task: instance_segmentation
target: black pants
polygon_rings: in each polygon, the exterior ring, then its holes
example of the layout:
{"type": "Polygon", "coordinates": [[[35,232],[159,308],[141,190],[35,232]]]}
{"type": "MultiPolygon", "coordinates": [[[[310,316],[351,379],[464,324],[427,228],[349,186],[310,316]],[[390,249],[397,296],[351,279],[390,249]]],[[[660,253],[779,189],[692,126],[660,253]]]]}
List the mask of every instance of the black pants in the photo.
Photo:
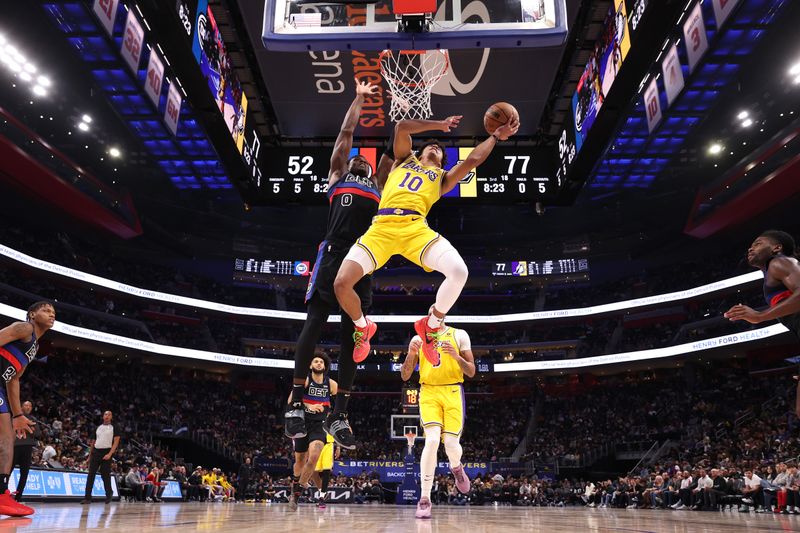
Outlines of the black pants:
{"type": "Polygon", "coordinates": [[[110,449],[102,449],[94,448],[90,455],[88,475],[86,486],[85,497],[86,500],[91,500],[92,489],[98,469],[102,477],[105,490],[105,499],[110,500],[113,496],[110,473],[111,469],[111,460],[104,460],[103,457],[110,452],[110,449]]]}
{"type": "MultiPolygon", "coordinates": [[[[308,375],[311,362],[314,357],[315,348],[318,342],[323,328],[327,322],[328,318],[332,311],[333,306],[327,303],[318,295],[313,295],[307,306],[307,317],[297,342],[295,354],[295,366],[294,377],[300,380],[308,375]]],[[[351,391],[356,371],[356,365],[352,357],[354,346],[354,323],[344,314],[341,323],[341,348],[338,360],[338,372],[337,383],[340,390],[351,391]]]]}
{"type": "Polygon", "coordinates": [[[33,445],[18,445],[14,447],[14,452],[13,465],[18,465],[20,471],[16,494],[16,500],[21,501],[26,484],[32,460],[33,445]]]}

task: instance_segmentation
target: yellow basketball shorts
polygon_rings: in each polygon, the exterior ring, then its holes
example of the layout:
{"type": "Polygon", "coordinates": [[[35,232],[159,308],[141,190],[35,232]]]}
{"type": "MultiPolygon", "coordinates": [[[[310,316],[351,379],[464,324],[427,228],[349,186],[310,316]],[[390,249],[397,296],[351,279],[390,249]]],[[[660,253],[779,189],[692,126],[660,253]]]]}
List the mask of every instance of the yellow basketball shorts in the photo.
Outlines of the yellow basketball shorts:
{"type": "Polygon", "coordinates": [[[446,385],[429,385],[421,384],[419,402],[420,416],[423,428],[435,425],[442,427],[442,433],[460,436],[463,430],[465,414],[465,404],[463,388],[462,384],[446,385]]]}
{"type": "Polygon", "coordinates": [[[374,217],[372,224],[366,233],[356,241],[356,245],[365,250],[373,262],[374,270],[378,270],[394,255],[401,255],[429,272],[433,270],[422,263],[423,256],[430,246],[441,236],[429,227],[425,217],[417,215],[383,215],[374,217]]]}
{"type": "Polygon", "coordinates": [[[315,471],[320,472],[326,470],[332,470],[334,457],[334,445],[332,441],[325,444],[321,452],[315,467],[315,471]]]}

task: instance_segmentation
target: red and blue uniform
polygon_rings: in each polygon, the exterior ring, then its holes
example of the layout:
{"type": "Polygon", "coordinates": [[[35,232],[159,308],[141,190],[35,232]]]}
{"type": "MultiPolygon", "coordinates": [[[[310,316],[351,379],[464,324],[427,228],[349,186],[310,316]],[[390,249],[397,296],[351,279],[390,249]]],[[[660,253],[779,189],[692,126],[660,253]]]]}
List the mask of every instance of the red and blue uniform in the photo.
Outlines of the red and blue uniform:
{"type": "MultiPolygon", "coordinates": [[[[381,193],[377,186],[371,179],[347,172],[327,192],[329,203],[328,223],[325,238],[319,246],[317,255],[306,292],[306,302],[310,301],[314,294],[333,307],[339,307],[333,289],[333,282],[344,258],[357,238],[367,230],[377,212],[381,197],[381,193]]],[[[371,276],[364,276],[355,287],[362,301],[362,308],[369,308],[371,304],[371,276]]]]}
{"type": "Polygon", "coordinates": [[[303,404],[322,405],[324,408],[323,412],[316,413],[305,409],[305,420],[323,420],[327,415],[330,410],[331,401],[330,400],[330,381],[328,375],[325,373],[322,383],[316,383],[313,379],[313,375],[309,373],[308,380],[308,385],[304,388],[303,404]]]}
{"type": "MultiPolygon", "coordinates": [[[[785,257],[781,254],[777,254],[768,260],[764,268],[764,279],[763,292],[766,303],[772,308],[782,301],[792,296],[793,292],[789,289],[781,282],[775,285],[769,285],[768,280],[767,273],[770,261],[777,257],[785,257]]],[[[797,335],[800,335],[800,313],[777,318],[781,323],[797,335]]]]}
{"type": "MultiPolygon", "coordinates": [[[[38,350],[38,343],[34,332],[29,341],[13,341],[0,347],[0,368],[2,368],[2,374],[3,380],[7,383],[17,375],[22,373],[29,363],[36,358],[38,350]]],[[[5,387],[0,387],[0,413],[9,413],[10,411],[5,387]]]]}

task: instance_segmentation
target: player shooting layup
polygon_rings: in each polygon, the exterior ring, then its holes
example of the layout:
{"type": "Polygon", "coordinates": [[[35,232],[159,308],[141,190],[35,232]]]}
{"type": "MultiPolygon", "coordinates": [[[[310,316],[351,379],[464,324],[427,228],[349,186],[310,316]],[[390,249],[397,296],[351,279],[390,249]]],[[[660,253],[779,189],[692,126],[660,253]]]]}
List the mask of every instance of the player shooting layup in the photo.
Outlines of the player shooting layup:
{"type": "Polygon", "coordinates": [[[445,151],[438,142],[429,142],[423,145],[418,156],[413,152],[411,135],[428,131],[449,132],[458,125],[462,116],[453,116],[441,121],[417,120],[403,120],[396,125],[394,143],[395,162],[385,185],[377,214],[369,230],[356,241],[345,258],[334,281],[334,289],[339,303],[355,324],[354,341],[354,359],[361,360],[370,352],[370,339],[377,330],[376,324],[364,316],[358,295],[354,288],[362,278],[383,266],[393,255],[399,254],[428,271],[436,270],[446,276],[436,295],[436,300],[429,316],[422,318],[415,323],[415,330],[422,340],[423,355],[433,364],[438,364],[439,354],[434,346],[443,319],[456,301],[467,280],[468,270],[465,262],[450,242],[429,227],[425,217],[434,203],[453,188],[488,157],[498,141],[505,140],[517,132],[520,123],[515,119],[497,128],[491,136],[475,148],[465,160],[446,171],[445,151]]]}
{"type": "Polygon", "coordinates": [[[442,439],[458,491],[467,494],[470,489],[470,482],[461,463],[462,449],[460,442],[465,416],[463,383],[465,375],[473,378],[476,371],[469,336],[464,330],[448,327],[442,323],[438,331],[438,339],[433,346],[440,358],[439,364],[434,365],[425,357],[418,357],[423,343],[420,337],[416,336],[411,340],[406,358],[401,368],[401,378],[407,382],[418,363],[421,387],[419,400],[420,416],[425,435],[425,443],[420,462],[421,494],[416,513],[416,518],[431,518],[431,505],[430,497],[437,461],[438,445],[442,439]]]}

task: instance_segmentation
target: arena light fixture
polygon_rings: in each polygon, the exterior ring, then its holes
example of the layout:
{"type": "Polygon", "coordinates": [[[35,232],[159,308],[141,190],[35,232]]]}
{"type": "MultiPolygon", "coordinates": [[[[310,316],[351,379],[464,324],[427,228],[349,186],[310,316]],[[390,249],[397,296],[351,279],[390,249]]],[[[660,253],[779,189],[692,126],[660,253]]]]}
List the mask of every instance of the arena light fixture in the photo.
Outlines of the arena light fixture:
{"type": "Polygon", "coordinates": [[[89,124],[81,121],[77,126],[79,130],[86,132],[87,131],[90,129],[89,124]]]}
{"type": "Polygon", "coordinates": [[[740,121],[741,120],[747,119],[749,115],[748,111],[744,110],[737,115],[737,117],[740,121]]]}
{"type": "Polygon", "coordinates": [[[719,143],[715,142],[708,147],[708,153],[711,155],[717,155],[719,154],[723,151],[724,147],[719,143]]]}
{"type": "Polygon", "coordinates": [[[793,65],[789,70],[789,75],[794,76],[800,75],[800,62],[798,62],[793,65]]]}
{"type": "Polygon", "coordinates": [[[34,95],[39,96],[46,96],[48,93],[47,89],[51,84],[49,79],[41,75],[37,76],[39,69],[33,62],[29,61],[21,51],[4,36],[0,40],[0,62],[5,65],[8,70],[17,77],[20,81],[31,84],[31,89],[34,95]]]}
{"type": "Polygon", "coordinates": [[[745,128],[746,128],[750,127],[753,123],[753,120],[749,118],[745,118],[741,123],[741,126],[745,128]]]}
{"type": "Polygon", "coordinates": [[[81,118],[81,121],[86,123],[89,124],[92,122],[92,118],[91,116],[87,114],[83,114],[81,118]]]}
{"type": "Polygon", "coordinates": [[[111,147],[108,152],[111,157],[116,158],[120,157],[121,155],[121,151],[116,147],[111,147]]]}
{"type": "MultiPolygon", "coordinates": [[[[611,364],[660,359],[703,352],[707,350],[738,344],[745,344],[783,334],[789,331],[782,323],[770,326],[744,332],[721,336],[669,347],[572,359],[507,363],[497,363],[494,367],[495,372],[537,371],[585,368],[611,364]]],[[[211,352],[159,344],[88,329],[57,321],[52,329],[69,336],[156,354],[244,366],[291,370],[294,366],[294,361],[285,359],[260,358],[211,352]]],[[[25,320],[27,312],[0,302],[0,315],[19,320],[25,320]]]]}
{"type": "MultiPolygon", "coordinates": [[[[466,324],[494,324],[559,319],[575,317],[584,317],[605,314],[637,308],[685,300],[763,280],[763,272],[756,270],[749,273],[684,290],[634,299],[578,308],[504,314],[500,315],[451,315],[448,320],[451,323],[466,324]]],[[[4,245],[0,244],[0,255],[33,268],[68,278],[91,285],[102,287],[129,295],[162,302],[209,310],[221,313],[278,319],[303,321],[307,318],[305,312],[289,311],[237,306],[177,295],[129,285],[36,258],[4,245]]],[[[413,324],[419,317],[415,315],[375,315],[371,317],[375,322],[413,324]]],[[[328,322],[333,323],[342,322],[339,315],[329,316],[328,322]]]]}

